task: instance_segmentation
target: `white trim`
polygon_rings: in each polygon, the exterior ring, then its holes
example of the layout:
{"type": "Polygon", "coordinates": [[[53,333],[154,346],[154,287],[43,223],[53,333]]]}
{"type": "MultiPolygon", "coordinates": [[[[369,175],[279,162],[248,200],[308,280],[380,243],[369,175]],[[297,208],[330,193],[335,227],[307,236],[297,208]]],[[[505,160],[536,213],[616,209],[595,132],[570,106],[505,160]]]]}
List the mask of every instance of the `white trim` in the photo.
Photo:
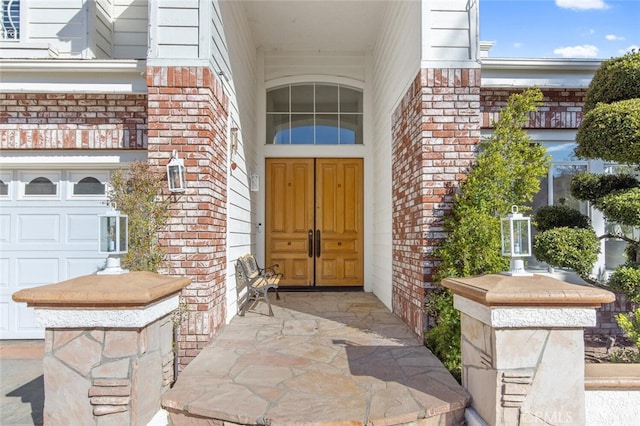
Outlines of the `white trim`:
{"type": "Polygon", "coordinates": [[[540,59],[518,58],[481,58],[481,65],[482,70],[481,79],[481,85],[482,89],[511,87],[516,88],[526,88],[534,86],[542,88],[567,88],[576,89],[588,87],[602,60],[576,59],[540,59]]]}
{"type": "Polygon", "coordinates": [[[0,154],[0,168],[7,170],[12,169],[29,170],[47,168],[88,169],[94,170],[101,169],[113,169],[114,166],[127,164],[137,160],[142,161],[146,161],[147,157],[147,150],[111,150],[107,151],[77,150],[61,151],[53,150],[45,152],[41,150],[26,151],[22,150],[3,150],[0,154]]]}
{"type": "Polygon", "coordinates": [[[63,309],[35,307],[35,325],[46,328],[91,328],[95,327],[134,328],[141,328],[177,309],[179,305],[179,295],[175,294],[156,303],[142,308],[114,309],[75,309],[71,308],[63,309]]]}
{"type": "Polygon", "coordinates": [[[9,93],[42,92],[65,93],[132,93],[143,94],[147,93],[146,76],[146,60],[82,60],[72,59],[66,60],[34,59],[28,60],[4,59],[0,67],[2,78],[0,82],[0,92],[9,93]]]}
{"type": "Polygon", "coordinates": [[[62,191],[61,182],[61,175],[60,171],[44,170],[39,171],[27,172],[19,172],[19,188],[18,200],[60,200],[62,191]],[[54,186],[55,184],[56,193],[52,195],[44,194],[34,194],[26,195],[26,187],[31,181],[41,177],[49,179],[54,186]]]}
{"type": "Polygon", "coordinates": [[[493,328],[575,328],[594,327],[596,323],[596,314],[594,308],[563,307],[540,307],[526,306],[490,307],[458,295],[454,295],[454,307],[464,313],[493,328]]]}

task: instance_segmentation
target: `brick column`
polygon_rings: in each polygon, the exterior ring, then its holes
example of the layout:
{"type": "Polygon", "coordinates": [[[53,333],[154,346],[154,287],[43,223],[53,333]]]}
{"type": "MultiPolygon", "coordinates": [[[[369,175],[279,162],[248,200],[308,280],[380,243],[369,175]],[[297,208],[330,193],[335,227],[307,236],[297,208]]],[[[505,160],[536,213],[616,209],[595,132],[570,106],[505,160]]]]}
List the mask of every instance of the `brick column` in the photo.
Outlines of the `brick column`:
{"type": "Polygon", "coordinates": [[[228,99],[211,69],[204,67],[148,67],[147,72],[148,98],[148,151],[149,163],[163,171],[174,149],[184,161],[187,184],[186,192],[174,196],[172,218],[167,230],[159,234],[160,242],[167,248],[167,272],[171,275],[188,276],[193,283],[182,291],[182,301],[186,303],[187,315],[180,328],[178,354],[181,366],[188,364],[209,341],[215,333],[225,322],[225,303],[227,196],[227,147],[226,132],[228,113],[228,99]]]}
{"type": "Polygon", "coordinates": [[[392,149],[393,249],[393,288],[392,299],[393,309],[419,336],[423,336],[424,322],[424,303],[425,289],[432,285],[436,262],[431,255],[444,236],[441,224],[442,217],[450,211],[456,190],[465,178],[469,167],[476,154],[476,147],[480,138],[480,71],[475,69],[423,69],[417,76],[396,110],[392,119],[393,143],[392,149]]]}

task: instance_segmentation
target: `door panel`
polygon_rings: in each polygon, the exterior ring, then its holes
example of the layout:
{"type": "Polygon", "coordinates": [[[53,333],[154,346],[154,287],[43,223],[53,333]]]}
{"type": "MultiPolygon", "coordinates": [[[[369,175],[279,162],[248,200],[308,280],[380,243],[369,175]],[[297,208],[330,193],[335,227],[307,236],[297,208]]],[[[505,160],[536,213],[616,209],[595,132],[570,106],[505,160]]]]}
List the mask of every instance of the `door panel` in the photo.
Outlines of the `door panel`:
{"type": "Polygon", "coordinates": [[[363,259],[362,252],[363,248],[362,221],[363,214],[362,197],[363,192],[362,183],[362,159],[316,159],[316,228],[320,231],[321,245],[320,254],[316,253],[316,286],[330,286],[363,285],[363,259]]]}
{"type": "Polygon", "coordinates": [[[266,263],[271,264],[278,263],[284,276],[279,285],[288,286],[363,286],[363,238],[362,231],[363,211],[362,196],[363,192],[362,159],[266,159],[267,179],[266,208],[266,263]]]}
{"type": "Polygon", "coordinates": [[[266,198],[266,265],[279,264],[279,270],[284,275],[279,285],[305,286],[313,284],[314,265],[309,256],[309,231],[313,231],[314,207],[314,159],[267,159],[266,164],[267,185],[266,198]]]}

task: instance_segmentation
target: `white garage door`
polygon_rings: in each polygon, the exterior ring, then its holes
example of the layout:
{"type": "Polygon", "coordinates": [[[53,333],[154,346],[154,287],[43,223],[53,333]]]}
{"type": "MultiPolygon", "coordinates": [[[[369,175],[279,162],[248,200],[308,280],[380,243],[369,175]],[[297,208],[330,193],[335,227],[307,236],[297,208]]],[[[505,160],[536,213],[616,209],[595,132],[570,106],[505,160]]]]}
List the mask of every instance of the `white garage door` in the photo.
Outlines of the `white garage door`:
{"type": "Polygon", "coordinates": [[[44,330],[34,324],[34,310],[23,303],[14,303],[11,298],[12,294],[21,289],[59,282],[75,277],[94,273],[105,264],[105,255],[98,255],[98,214],[107,211],[105,190],[110,171],[72,170],[55,170],[3,170],[0,174],[0,339],[44,338],[44,330]]]}

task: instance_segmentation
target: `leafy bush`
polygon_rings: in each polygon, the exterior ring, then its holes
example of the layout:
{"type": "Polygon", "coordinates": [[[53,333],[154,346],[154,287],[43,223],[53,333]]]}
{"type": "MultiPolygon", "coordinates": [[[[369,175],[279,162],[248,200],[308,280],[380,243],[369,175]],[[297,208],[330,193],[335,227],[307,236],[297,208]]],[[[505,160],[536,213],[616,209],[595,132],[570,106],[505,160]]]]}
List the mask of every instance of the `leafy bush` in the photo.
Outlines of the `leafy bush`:
{"type": "Polygon", "coordinates": [[[623,225],[640,226],[640,188],[635,188],[624,191],[618,191],[605,196],[599,199],[595,204],[598,209],[602,211],[609,220],[617,222],[623,225]]]}
{"type": "Polygon", "coordinates": [[[640,187],[640,182],[633,176],[629,174],[597,174],[584,172],[574,176],[571,181],[570,191],[573,196],[578,199],[594,203],[602,197],[616,191],[640,187]]]}
{"type": "Polygon", "coordinates": [[[636,346],[640,347],[640,308],[636,308],[635,311],[628,314],[616,314],[616,321],[627,337],[633,341],[636,346]]]}
{"type": "Polygon", "coordinates": [[[631,303],[640,303],[640,264],[631,264],[617,267],[609,279],[609,286],[614,290],[623,293],[631,303]]]}
{"type": "Polygon", "coordinates": [[[604,61],[596,72],[589,86],[585,99],[584,112],[588,112],[595,108],[598,103],[610,103],[627,99],[640,98],[640,52],[632,52],[625,55],[604,61]]]}
{"type": "Polygon", "coordinates": [[[426,310],[427,314],[437,318],[437,322],[429,331],[425,337],[425,344],[441,360],[443,364],[460,383],[461,379],[461,339],[460,314],[458,310],[453,307],[453,295],[449,290],[443,288],[431,294],[426,305],[426,310]]]}
{"type": "MultiPolygon", "coordinates": [[[[436,280],[454,276],[466,276],[487,273],[495,273],[508,270],[509,261],[501,255],[500,228],[500,217],[506,215],[513,205],[523,206],[532,200],[534,194],[538,192],[540,179],[547,174],[547,156],[544,148],[533,144],[523,127],[528,121],[529,113],[534,112],[542,99],[542,92],[537,89],[529,89],[520,94],[512,94],[495,127],[492,136],[483,143],[475,165],[470,171],[456,198],[451,214],[444,218],[443,228],[448,234],[433,256],[441,261],[436,280]]],[[[455,376],[460,377],[461,366],[459,313],[453,307],[451,294],[444,290],[429,294],[426,303],[426,310],[435,325],[425,332],[425,343],[455,376]]]]}
{"type": "Polygon", "coordinates": [[[129,227],[129,250],[122,258],[122,266],[133,271],[157,271],[164,257],[164,251],[158,242],[158,233],[166,224],[170,216],[168,208],[170,199],[160,197],[166,187],[166,175],[153,172],[148,164],[139,161],[132,164],[128,172],[120,170],[116,171],[111,178],[109,198],[121,212],[128,215],[129,227]]]}
{"type": "Polygon", "coordinates": [[[575,152],[578,157],[592,159],[596,158],[623,163],[640,163],[640,98],[621,101],[610,104],[598,104],[595,108],[585,115],[576,135],[578,145],[575,152]]]}
{"type": "Polygon", "coordinates": [[[589,217],[570,207],[562,205],[554,205],[543,207],[537,210],[534,216],[534,220],[536,229],[541,232],[554,228],[562,227],[590,229],[591,225],[589,217]]]}
{"type": "Polygon", "coordinates": [[[585,229],[561,227],[562,228],[553,228],[537,234],[534,240],[533,249],[534,256],[539,260],[545,262],[554,267],[565,267],[573,269],[576,273],[582,277],[588,277],[600,251],[600,243],[595,233],[592,229],[585,229]]]}

